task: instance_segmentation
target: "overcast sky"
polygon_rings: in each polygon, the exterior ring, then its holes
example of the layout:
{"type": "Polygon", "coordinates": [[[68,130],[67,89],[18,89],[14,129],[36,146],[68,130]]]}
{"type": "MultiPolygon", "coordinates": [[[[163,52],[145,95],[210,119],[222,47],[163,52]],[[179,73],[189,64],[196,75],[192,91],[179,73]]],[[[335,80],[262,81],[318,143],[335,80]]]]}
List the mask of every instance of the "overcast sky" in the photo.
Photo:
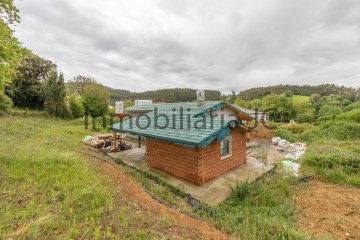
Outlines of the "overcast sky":
{"type": "Polygon", "coordinates": [[[133,0],[23,0],[15,2],[20,10],[22,21],[16,28],[16,35],[23,44],[35,53],[56,63],[67,79],[80,75],[92,76],[105,85],[116,88],[138,91],[180,87],[215,89],[225,92],[233,90],[238,91],[253,87],[281,84],[306,84],[315,85],[325,83],[332,83],[360,88],[360,0],[305,0],[289,1],[265,0],[249,1],[199,0],[195,1],[179,0],[139,1],[133,0]]]}

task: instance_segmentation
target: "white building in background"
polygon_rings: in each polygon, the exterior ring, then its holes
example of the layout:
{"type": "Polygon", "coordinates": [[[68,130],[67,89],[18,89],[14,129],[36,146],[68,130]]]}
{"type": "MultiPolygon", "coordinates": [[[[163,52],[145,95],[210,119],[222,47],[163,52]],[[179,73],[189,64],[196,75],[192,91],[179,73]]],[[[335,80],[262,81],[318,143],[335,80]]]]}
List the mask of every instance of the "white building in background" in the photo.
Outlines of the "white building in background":
{"type": "Polygon", "coordinates": [[[137,106],[150,105],[154,102],[151,100],[142,100],[136,99],[135,102],[135,106],[137,106]]]}

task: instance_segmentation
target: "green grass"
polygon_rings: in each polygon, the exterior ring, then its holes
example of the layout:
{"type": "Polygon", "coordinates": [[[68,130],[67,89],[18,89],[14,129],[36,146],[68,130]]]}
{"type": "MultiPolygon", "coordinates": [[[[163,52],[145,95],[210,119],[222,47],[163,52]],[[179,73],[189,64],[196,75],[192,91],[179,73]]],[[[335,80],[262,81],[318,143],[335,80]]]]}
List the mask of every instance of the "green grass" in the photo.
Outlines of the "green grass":
{"type": "Polygon", "coordinates": [[[193,213],[191,207],[187,204],[185,199],[186,193],[179,189],[169,184],[162,180],[158,177],[152,174],[145,172],[140,172],[132,168],[126,166],[122,163],[121,159],[114,159],[115,163],[117,163],[120,170],[130,176],[139,183],[147,190],[158,198],[175,207],[186,212],[198,217],[196,213],[193,213]]]}
{"type": "Polygon", "coordinates": [[[296,219],[295,207],[291,195],[292,195],[289,182],[293,179],[285,179],[279,175],[274,175],[270,178],[266,178],[254,183],[243,183],[232,189],[232,193],[228,201],[226,201],[217,206],[206,208],[203,214],[218,227],[242,239],[252,240],[263,239],[309,239],[306,235],[298,231],[295,225],[296,219]]]}
{"type": "Polygon", "coordinates": [[[292,96],[293,104],[305,103],[309,101],[310,97],[308,96],[296,95],[294,95],[292,96]]]}
{"type": "Polygon", "coordinates": [[[350,141],[324,140],[311,144],[308,150],[302,158],[302,163],[304,164],[304,168],[310,168],[324,181],[333,183],[360,187],[360,141],[350,141]]]}
{"type": "Polygon", "coordinates": [[[305,154],[301,159],[303,171],[308,172],[315,173],[317,177],[327,182],[360,187],[360,123],[337,120],[335,121],[326,121],[318,122],[316,127],[302,124],[289,124],[282,126],[275,130],[275,135],[279,136],[292,142],[302,141],[308,143],[308,148],[305,154]]]}
{"type": "Polygon", "coordinates": [[[164,231],[167,227],[173,225],[175,220],[160,216],[154,216],[150,213],[140,215],[136,213],[138,209],[128,197],[118,192],[119,191],[89,158],[79,153],[85,146],[79,141],[83,136],[93,133],[89,130],[84,130],[82,119],[71,121],[58,120],[47,117],[39,113],[25,115],[17,114],[0,119],[0,187],[1,191],[0,200],[0,239],[8,238],[19,239],[146,239],[162,238],[167,239],[171,237],[171,232],[164,231]]]}

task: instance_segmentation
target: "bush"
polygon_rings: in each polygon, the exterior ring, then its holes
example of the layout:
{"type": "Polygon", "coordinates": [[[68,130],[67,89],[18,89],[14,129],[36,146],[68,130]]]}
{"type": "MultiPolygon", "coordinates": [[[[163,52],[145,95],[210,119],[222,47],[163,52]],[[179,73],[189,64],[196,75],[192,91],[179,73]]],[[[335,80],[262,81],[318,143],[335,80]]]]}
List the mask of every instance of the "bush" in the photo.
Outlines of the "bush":
{"type": "Polygon", "coordinates": [[[360,187],[360,167],[359,152],[358,154],[359,148],[348,149],[343,147],[339,149],[335,149],[334,146],[328,147],[317,147],[313,146],[308,152],[303,155],[302,160],[304,165],[313,168],[315,171],[323,180],[334,183],[341,183],[360,187]]]}
{"type": "Polygon", "coordinates": [[[278,127],[275,131],[275,136],[280,137],[283,139],[284,139],[290,142],[296,142],[298,139],[298,137],[290,131],[284,128],[280,127],[278,127]]]}
{"type": "Polygon", "coordinates": [[[360,108],[356,109],[353,109],[340,115],[339,118],[339,119],[348,121],[352,121],[355,122],[360,123],[360,108]]]}
{"type": "Polygon", "coordinates": [[[333,119],[338,115],[342,113],[342,110],[338,107],[333,106],[329,105],[325,105],[321,107],[319,111],[319,120],[328,120],[333,119]]]}
{"type": "Polygon", "coordinates": [[[350,111],[354,109],[360,109],[360,101],[355,101],[357,102],[354,102],[345,107],[345,109],[346,111],[350,111]]]}
{"type": "Polygon", "coordinates": [[[302,141],[309,142],[314,142],[318,140],[360,140],[360,123],[353,123],[342,121],[337,122],[329,121],[327,122],[323,122],[317,127],[304,132],[298,136],[302,141]]]}
{"type": "Polygon", "coordinates": [[[256,182],[250,183],[242,183],[232,188],[231,195],[228,200],[216,206],[207,208],[205,214],[215,225],[231,234],[242,239],[307,239],[302,234],[296,231],[295,223],[295,210],[288,181],[292,179],[285,179],[280,176],[276,175],[269,179],[262,179],[256,182]]]}
{"type": "Polygon", "coordinates": [[[292,133],[295,134],[299,134],[304,132],[314,127],[312,126],[314,125],[303,123],[304,124],[295,123],[292,123],[285,125],[282,127],[288,130],[292,133]]]}
{"type": "Polygon", "coordinates": [[[321,136],[325,139],[346,140],[356,140],[360,139],[360,124],[355,123],[341,122],[336,123],[338,124],[333,124],[329,123],[325,125],[321,126],[320,130],[321,136]]]}
{"type": "Polygon", "coordinates": [[[82,102],[80,100],[76,99],[75,95],[71,95],[69,98],[69,110],[71,118],[75,119],[78,118],[83,117],[85,112],[82,102]]]}
{"type": "Polygon", "coordinates": [[[108,109],[109,94],[107,89],[101,85],[99,84],[91,83],[93,84],[88,84],[84,89],[83,99],[83,103],[85,110],[86,113],[90,114],[91,117],[95,117],[104,116],[106,113],[108,109]]]}
{"type": "Polygon", "coordinates": [[[107,114],[111,116],[115,116],[116,114],[115,108],[109,108],[107,114]]]}
{"type": "Polygon", "coordinates": [[[0,90],[0,116],[10,113],[11,108],[13,104],[11,99],[2,92],[0,90]]]}

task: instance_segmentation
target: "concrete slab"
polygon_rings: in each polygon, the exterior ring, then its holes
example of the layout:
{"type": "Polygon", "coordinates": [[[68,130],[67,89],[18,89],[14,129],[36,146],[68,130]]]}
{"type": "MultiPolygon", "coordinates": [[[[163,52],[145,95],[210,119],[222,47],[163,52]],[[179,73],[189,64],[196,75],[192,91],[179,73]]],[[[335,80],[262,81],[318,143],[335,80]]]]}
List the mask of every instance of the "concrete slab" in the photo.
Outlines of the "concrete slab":
{"type": "Polygon", "coordinates": [[[156,176],[187,193],[190,193],[194,198],[211,205],[216,205],[223,201],[230,196],[231,188],[229,187],[235,187],[237,183],[254,181],[274,168],[275,159],[281,156],[274,156],[280,153],[275,149],[270,149],[268,156],[271,160],[266,164],[257,159],[252,157],[248,157],[247,162],[236,169],[229,172],[207,183],[203,186],[196,186],[192,184],[161,171],[154,169],[148,167],[146,163],[146,148],[145,146],[141,148],[135,148],[121,152],[109,154],[111,157],[121,159],[124,163],[141,171],[148,172],[156,176]]]}

